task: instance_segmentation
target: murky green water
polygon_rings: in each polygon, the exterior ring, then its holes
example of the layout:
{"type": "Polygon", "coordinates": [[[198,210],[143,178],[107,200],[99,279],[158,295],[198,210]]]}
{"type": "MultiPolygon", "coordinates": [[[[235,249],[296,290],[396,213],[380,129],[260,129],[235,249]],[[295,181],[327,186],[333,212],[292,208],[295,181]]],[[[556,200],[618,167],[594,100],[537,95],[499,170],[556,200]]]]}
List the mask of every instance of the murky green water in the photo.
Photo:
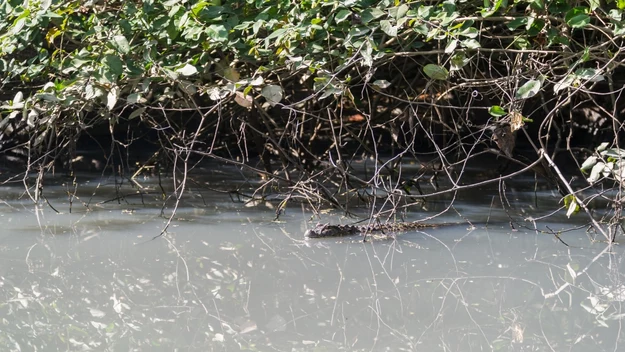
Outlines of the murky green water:
{"type": "MultiPolygon", "coordinates": [[[[312,225],[310,211],[294,205],[274,223],[276,201],[249,206],[234,201],[226,194],[193,187],[166,235],[152,241],[168,220],[161,215],[162,200],[156,191],[139,198],[131,185],[100,185],[95,180],[82,180],[79,196],[70,207],[64,186],[46,188],[47,199],[61,215],[45,204],[38,207],[18,198],[22,188],[2,188],[0,243],[0,351],[206,351],[247,350],[270,351],[618,351],[623,344],[622,327],[624,293],[622,245],[607,249],[604,243],[591,244],[584,230],[561,234],[567,248],[551,235],[520,228],[513,232],[495,191],[481,190],[456,202],[454,207],[476,226],[460,225],[408,232],[393,238],[362,242],[358,237],[304,241],[303,232],[312,225]]],[[[544,193],[536,203],[533,192],[508,190],[514,213],[548,214],[557,200],[544,193]]],[[[211,187],[227,189],[228,177],[206,176],[211,187]]],[[[555,230],[570,227],[561,216],[546,225],[555,230]]],[[[323,221],[350,223],[335,212],[325,217],[323,221]]],[[[436,221],[462,221],[453,210],[436,221]]],[[[157,190],[157,180],[145,179],[142,186],[157,190]]],[[[428,205],[430,213],[445,207],[445,201],[428,205]]],[[[411,219],[419,219],[429,214],[406,214],[411,219]]]]}

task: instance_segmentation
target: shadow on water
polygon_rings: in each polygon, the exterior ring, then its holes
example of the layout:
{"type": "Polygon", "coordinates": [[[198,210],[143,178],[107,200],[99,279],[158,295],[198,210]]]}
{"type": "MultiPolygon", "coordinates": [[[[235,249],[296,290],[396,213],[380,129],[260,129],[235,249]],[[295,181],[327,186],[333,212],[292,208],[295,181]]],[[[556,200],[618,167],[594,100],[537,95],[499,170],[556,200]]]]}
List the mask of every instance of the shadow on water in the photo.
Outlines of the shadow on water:
{"type": "MultiPolygon", "coordinates": [[[[93,202],[88,213],[77,206],[72,214],[60,190],[58,198],[48,198],[63,214],[56,214],[47,207],[35,208],[26,202],[4,202],[0,235],[0,325],[0,346],[7,351],[93,350],[102,351],[220,351],[229,350],[324,351],[347,350],[379,351],[615,351],[622,344],[623,258],[622,247],[590,242],[584,230],[562,234],[569,248],[547,234],[524,229],[512,230],[502,210],[492,210],[491,201],[497,191],[481,195],[480,202],[460,201],[455,206],[463,215],[476,221],[474,229],[464,224],[399,234],[394,238],[378,238],[364,243],[358,236],[339,239],[303,240],[303,233],[310,225],[310,213],[291,208],[278,223],[271,222],[275,214],[268,203],[247,207],[221,194],[204,194],[202,200],[184,204],[167,236],[151,241],[164,225],[158,198],[110,204],[93,202]]],[[[534,196],[532,192],[518,191],[510,202],[522,205],[534,196]]],[[[564,221],[547,224],[552,229],[570,228],[564,221]]],[[[323,221],[350,222],[331,215],[323,221]]],[[[457,216],[436,221],[458,221],[457,216]]]]}

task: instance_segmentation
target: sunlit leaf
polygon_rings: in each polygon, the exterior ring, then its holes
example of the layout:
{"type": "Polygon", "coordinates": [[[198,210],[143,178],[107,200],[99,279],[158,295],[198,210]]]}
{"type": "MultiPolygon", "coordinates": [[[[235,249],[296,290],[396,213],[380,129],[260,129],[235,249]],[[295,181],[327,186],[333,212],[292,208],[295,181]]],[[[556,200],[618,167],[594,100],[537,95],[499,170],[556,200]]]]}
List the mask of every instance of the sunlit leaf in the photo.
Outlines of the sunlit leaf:
{"type": "Polygon", "coordinates": [[[462,46],[467,48],[470,49],[477,49],[481,47],[481,45],[477,40],[473,39],[465,39],[460,42],[462,46]]]}
{"type": "Polygon", "coordinates": [[[568,219],[569,218],[573,215],[579,212],[579,206],[575,200],[569,204],[566,215],[568,219]]]}
{"type": "Polygon", "coordinates": [[[113,37],[113,41],[112,42],[114,47],[121,52],[125,54],[129,53],[130,51],[130,46],[125,36],[121,35],[118,35],[113,37]]]}
{"type": "Polygon", "coordinates": [[[384,15],[383,11],[375,7],[371,7],[364,10],[360,13],[361,20],[363,24],[366,24],[373,20],[378,18],[384,15]]]}
{"type": "Polygon", "coordinates": [[[598,73],[601,71],[593,68],[583,68],[575,71],[575,75],[583,79],[585,79],[591,82],[599,82],[604,80],[604,76],[598,73]]]}
{"type": "Polygon", "coordinates": [[[118,96],[119,92],[118,88],[114,87],[109,90],[109,91],[107,95],[107,101],[106,105],[109,111],[112,110],[115,106],[118,100],[118,96]]]}
{"type": "Polygon", "coordinates": [[[93,99],[96,95],[96,93],[92,84],[87,84],[85,87],[84,98],[88,101],[93,99]]]}
{"type": "Polygon", "coordinates": [[[600,152],[601,155],[607,157],[617,158],[621,158],[625,157],[625,151],[624,149],[616,148],[609,148],[611,149],[604,150],[600,152]]]}
{"type": "Polygon", "coordinates": [[[19,33],[24,27],[26,22],[26,18],[22,16],[23,17],[19,17],[14,23],[13,26],[10,30],[10,33],[15,34],[19,33]]]}
{"type": "Polygon", "coordinates": [[[482,17],[489,17],[491,16],[498,11],[502,4],[504,0],[494,0],[494,2],[493,6],[489,8],[485,8],[481,10],[481,13],[482,17]]]}
{"type": "Polygon", "coordinates": [[[367,41],[364,46],[364,47],[360,52],[360,54],[363,59],[363,65],[368,67],[372,67],[373,65],[373,59],[372,54],[373,50],[371,45],[369,41],[367,41]]]}
{"type": "Polygon", "coordinates": [[[557,83],[554,86],[554,93],[558,93],[561,90],[571,87],[576,78],[574,75],[569,74],[557,83]]]}
{"type": "Polygon", "coordinates": [[[32,128],[34,128],[39,117],[39,114],[36,110],[32,109],[28,112],[27,119],[27,125],[32,128]]]}
{"type": "Polygon", "coordinates": [[[198,72],[196,67],[188,63],[181,67],[175,70],[175,72],[185,76],[190,76],[195,74],[198,72]]]}
{"type": "Polygon", "coordinates": [[[456,39],[451,39],[447,44],[445,48],[445,53],[449,54],[454,52],[457,46],[458,42],[458,40],[456,39]]]}
{"type": "Polygon", "coordinates": [[[459,32],[458,31],[458,35],[470,38],[475,38],[479,35],[479,31],[475,28],[473,27],[469,27],[465,29],[459,32]]]}
{"type": "Polygon", "coordinates": [[[226,42],[228,39],[228,31],[224,25],[219,24],[219,25],[215,24],[211,24],[206,30],[207,35],[213,40],[217,42],[226,42]]]}
{"type": "Polygon", "coordinates": [[[388,35],[392,37],[396,37],[397,35],[397,27],[392,25],[390,21],[386,20],[382,20],[381,22],[380,20],[380,28],[388,35]]]}
{"type": "Polygon", "coordinates": [[[336,14],[334,18],[336,23],[338,24],[348,19],[351,14],[351,11],[346,9],[342,9],[336,14]]]}
{"type": "Polygon", "coordinates": [[[529,40],[523,35],[522,35],[515,37],[515,38],[513,43],[515,47],[521,50],[526,50],[530,49],[532,45],[531,44],[529,40]]]}
{"type": "Polygon", "coordinates": [[[383,89],[387,88],[391,86],[391,83],[386,80],[375,80],[377,81],[373,82],[373,85],[378,88],[383,89]]]}
{"type": "Polygon", "coordinates": [[[586,171],[590,169],[597,163],[598,159],[596,156],[591,156],[585,160],[581,166],[580,170],[582,171],[586,171]]]}
{"type": "Polygon", "coordinates": [[[534,96],[535,95],[540,91],[542,83],[538,80],[529,80],[529,81],[519,88],[515,95],[516,100],[517,99],[527,99],[534,96]]]}
{"type": "MultiPolygon", "coordinates": [[[[397,9],[397,11],[395,17],[398,20],[405,17],[410,8],[409,7],[409,6],[404,3],[402,3],[397,9]]],[[[597,1],[599,0],[594,0],[597,1]]]]}
{"type": "Polygon", "coordinates": [[[596,149],[597,152],[601,152],[605,150],[609,144],[608,142],[604,142],[600,144],[596,149]]]}
{"type": "Polygon", "coordinates": [[[456,71],[461,69],[469,63],[470,61],[465,55],[463,52],[460,52],[455,55],[451,58],[450,71],[456,71]]]}
{"type": "Polygon", "coordinates": [[[273,104],[279,103],[282,99],[283,95],[282,89],[280,86],[274,85],[266,85],[261,91],[261,95],[268,101],[273,104]]]}
{"type": "Polygon", "coordinates": [[[577,7],[570,10],[565,16],[565,20],[568,25],[573,28],[582,28],[590,23],[590,17],[586,14],[587,8],[583,7],[577,7]]]}
{"type": "Polygon", "coordinates": [[[20,91],[18,91],[14,97],[12,103],[13,107],[14,106],[23,102],[23,93],[20,91]]]}
{"type": "Polygon", "coordinates": [[[590,175],[587,179],[587,183],[593,184],[598,180],[604,170],[606,166],[604,162],[597,162],[592,168],[590,175]]]}

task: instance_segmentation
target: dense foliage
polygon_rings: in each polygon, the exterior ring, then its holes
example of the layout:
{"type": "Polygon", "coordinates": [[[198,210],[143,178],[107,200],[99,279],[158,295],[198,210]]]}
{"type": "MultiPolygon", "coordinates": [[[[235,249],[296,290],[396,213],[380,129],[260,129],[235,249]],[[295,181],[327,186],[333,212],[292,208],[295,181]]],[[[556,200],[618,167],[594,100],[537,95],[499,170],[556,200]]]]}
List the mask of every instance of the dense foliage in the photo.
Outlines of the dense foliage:
{"type": "MultiPolygon", "coordinates": [[[[504,0],[464,1],[283,0],[211,1],[160,0],[118,1],[6,0],[0,4],[0,55],[2,151],[26,150],[28,168],[44,170],[60,163],[71,168],[77,141],[108,134],[116,152],[148,139],[158,142],[156,154],[148,163],[181,157],[184,165],[199,156],[244,165],[282,182],[289,190],[287,200],[298,195],[314,205],[325,200],[342,207],[337,195],[359,189],[383,189],[387,195],[405,197],[411,184],[418,183],[418,176],[402,174],[398,163],[407,157],[426,160],[439,159],[434,168],[442,171],[459,164],[449,190],[458,190],[465,163],[483,152],[509,159],[540,172],[560,188],[571,210],[583,204],[552,162],[562,150],[581,161],[603,141],[618,148],[621,106],[624,21],[625,1],[504,0]],[[352,160],[374,157],[374,176],[366,181],[352,174],[352,160]],[[517,145],[530,146],[534,151],[519,159],[517,145]],[[260,166],[250,162],[254,156],[260,156],[260,166]],[[423,159],[422,151],[435,152],[423,159]]],[[[409,195],[409,202],[428,194],[409,195]]]]}

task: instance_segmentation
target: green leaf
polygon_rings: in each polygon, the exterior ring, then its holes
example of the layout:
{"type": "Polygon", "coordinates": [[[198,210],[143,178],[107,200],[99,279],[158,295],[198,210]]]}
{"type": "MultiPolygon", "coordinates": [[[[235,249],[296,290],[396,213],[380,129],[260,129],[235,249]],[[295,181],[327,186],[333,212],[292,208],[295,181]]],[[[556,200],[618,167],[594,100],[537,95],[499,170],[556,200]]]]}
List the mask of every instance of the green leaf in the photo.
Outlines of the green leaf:
{"type": "Polygon", "coordinates": [[[621,21],[622,19],[623,11],[622,11],[615,9],[611,9],[608,13],[608,17],[616,21],[621,21]]]}
{"type": "Polygon", "coordinates": [[[540,91],[542,83],[538,80],[530,80],[520,87],[516,93],[515,96],[516,99],[527,99],[534,96],[535,95],[540,91]]]}
{"type": "Polygon", "coordinates": [[[575,75],[579,77],[580,78],[587,80],[591,82],[599,82],[604,80],[604,76],[597,73],[601,72],[600,71],[596,69],[592,68],[583,68],[575,70],[575,75]]]}
{"type": "Polygon", "coordinates": [[[228,31],[225,27],[224,25],[218,24],[220,25],[215,24],[211,24],[207,29],[206,32],[209,37],[210,38],[217,42],[227,42],[228,38],[228,31]]]}
{"type": "Polygon", "coordinates": [[[558,44],[569,45],[569,41],[567,37],[561,35],[561,32],[553,28],[548,28],[547,31],[548,46],[556,45],[558,44]]]}
{"type": "Polygon", "coordinates": [[[197,3],[191,8],[191,10],[194,16],[198,16],[200,12],[208,3],[205,1],[201,1],[197,3]]]}
{"type": "Polygon", "coordinates": [[[587,179],[587,182],[591,184],[595,183],[600,177],[603,172],[604,174],[608,166],[603,162],[598,162],[592,167],[590,175],[587,179]]]}
{"type": "Polygon", "coordinates": [[[265,22],[264,20],[259,20],[255,22],[252,27],[254,35],[257,35],[259,31],[262,27],[265,22]]]}
{"type": "Polygon", "coordinates": [[[449,54],[454,52],[457,46],[458,42],[458,40],[456,39],[452,39],[454,40],[449,41],[445,48],[445,53],[449,54]]]}
{"type": "Polygon", "coordinates": [[[280,102],[282,100],[283,94],[282,89],[280,86],[274,85],[266,85],[261,91],[261,95],[266,98],[268,102],[273,105],[280,102]]]}
{"type": "Polygon", "coordinates": [[[24,27],[26,22],[26,18],[22,16],[21,16],[15,21],[14,22],[13,26],[10,30],[9,33],[14,35],[19,33],[23,28],[24,27]]]}
{"type": "Polygon", "coordinates": [[[190,76],[195,74],[198,72],[196,67],[187,63],[183,66],[175,70],[175,72],[185,76],[190,76]]]}
{"type": "Polygon", "coordinates": [[[571,18],[567,21],[567,24],[573,28],[582,28],[589,24],[590,22],[590,18],[589,16],[585,14],[580,14],[582,15],[578,15],[571,18]]]}
{"type": "Polygon", "coordinates": [[[512,30],[516,30],[518,27],[527,25],[528,21],[527,17],[518,17],[513,20],[509,22],[508,22],[507,26],[512,30]]]}
{"type": "Polygon", "coordinates": [[[608,147],[609,143],[607,142],[602,142],[596,149],[597,152],[601,152],[605,150],[608,147]]]}
{"type": "Polygon", "coordinates": [[[433,64],[427,64],[423,69],[425,74],[430,78],[436,80],[447,80],[449,76],[449,73],[447,69],[443,67],[433,64]]]}
{"type": "Polygon", "coordinates": [[[96,93],[92,84],[87,84],[85,87],[84,95],[84,99],[88,101],[92,100],[95,96],[96,98],[96,93]]]}
{"type": "Polygon", "coordinates": [[[473,39],[466,39],[462,41],[461,40],[461,45],[469,49],[477,49],[481,47],[480,43],[477,40],[473,39]]]}
{"type": "Polygon", "coordinates": [[[587,14],[588,8],[584,7],[576,7],[567,12],[565,16],[565,20],[568,25],[573,28],[582,28],[590,23],[590,18],[587,14]]]}
{"type": "Polygon", "coordinates": [[[618,9],[623,10],[625,10],[625,0],[617,0],[617,5],[618,9]]]}
{"type": "MultiPolygon", "coordinates": [[[[406,16],[407,11],[408,13],[409,7],[409,6],[405,4],[401,4],[397,9],[397,11],[395,17],[398,20],[406,16]]],[[[599,1],[597,0],[596,0],[594,1],[599,1]]]]}
{"type": "Polygon", "coordinates": [[[376,88],[384,89],[389,87],[390,85],[391,87],[391,83],[386,80],[375,80],[377,81],[373,82],[373,86],[378,87],[376,88]]]}
{"type": "Polygon", "coordinates": [[[346,20],[350,17],[351,13],[352,12],[346,9],[343,9],[339,11],[334,18],[336,24],[338,24],[346,20]]]}
{"type": "Polygon", "coordinates": [[[200,11],[199,16],[203,21],[209,21],[213,22],[220,19],[225,9],[221,6],[209,6],[204,8],[200,11]]]}
{"type": "MultiPolygon", "coordinates": [[[[491,16],[498,11],[502,4],[504,0],[495,0],[495,4],[490,8],[485,8],[481,10],[482,17],[487,17],[491,16]]],[[[486,6],[486,1],[485,4],[486,6]]]]}
{"type": "Polygon", "coordinates": [[[530,3],[530,7],[535,10],[540,12],[541,11],[545,10],[545,5],[543,0],[532,0],[528,1],[530,3]]]}
{"type": "Polygon", "coordinates": [[[422,5],[418,7],[417,12],[417,18],[424,20],[429,20],[432,15],[433,11],[433,7],[431,6],[424,6],[422,5]]]}
{"type": "Polygon", "coordinates": [[[476,28],[472,27],[468,27],[458,32],[458,36],[459,35],[470,38],[475,38],[478,36],[479,32],[476,28]]]}
{"type": "MultiPolygon", "coordinates": [[[[23,102],[23,93],[20,91],[18,91],[14,97],[12,103],[12,104],[14,107],[19,104],[23,102]]],[[[23,107],[23,104],[22,105],[23,107]]]]}
{"type": "Polygon", "coordinates": [[[348,37],[353,37],[351,38],[363,36],[368,33],[369,33],[370,29],[366,27],[358,26],[360,27],[352,27],[349,32],[348,35],[348,37]]]}
{"type": "Polygon", "coordinates": [[[368,67],[372,67],[373,63],[373,59],[372,54],[373,50],[370,41],[366,41],[364,46],[362,50],[361,49],[360,54],[363,59],[363,65],[368,67]]]}
{"type": "Polygon", "coordinates": [[[108,54],[110,55],[105,55],[103,61],[104,65],[108,67],[110,72],[116,76],[122,75],[123,71],[123,64],[121,60],[118,56],[108,54]]]}
{"type": "Polygon", "coordinates": [[[130,52],[130,47],[128,42],[125,36],[123,35],[117,35],[113,37],[112,44],[118,51],[124,54],[126,54],[130,52]]]}
{"type": "Polygon", "coordinates": [[[531,37],[532,37],[540,35],[543,31],[544,25],[545,27],[545,23],[544,21],[540,19],[535,19],[537,20],[532,21],[531,26],[528,21],[527,34],[531,37]]]}
{"type": "Polygon", "coordinates": [[[455,71],[459,70],[470,62],[470,60],[466,57],[464,53],[460,52],[452,57],[451,60],[450,71],[455,71]]]}
{"type": "Polygon", "coordinates": [[[567,212],[566,214],[567,218],[570,218],[572,214],[573,215],[578,213],[580,209],[580,207],[577,203],[577,201],[575,197],[571,194],[570,194],[565,197],[565,207],[567,208],[567,212]]]}
{"type": "Polygon", "coordinates": [[[531,43],[529,42],[525,36],[517,36],[514,41],[513,43],[516,48],[523,50],[530,49],[531,47],[531,43]]]}
{"type": "Polygon", "coordinates": [[[119,95],[119,89],[116,87],[112,87],[109,91],[107,95],[107,101],[106,105],[109,111],[113,110],[117,102],[119,95]]]}
{"type": "Polygon", "coordinates": [[[386,20],[381,20],[380,23],[380,27],[385,33],[391,37],[396,37],[397,35],[397,27],[392,25],[390,21],[386,20]]]}
{"type": "Polygon", "coordinates": [[[375,8],[368,8],[361,12],[360,14],[361,20],[363,24],[367,24],[373,20],[378,18],[384,15],[383,11],[379,9],[374,7],[375,8]]]}
{"type": "Polygon", "coordinates": [[[489,111],[488,111],[491,116],[498,117],[502,117],[506,115],[508,113],[500,106],[494,105],[489,108],[489,111]]]}
{"type": "Polygon", "coordinates": [[[625,150],[618,148],[611,148],[606,150],[605,150],[600,153],[602,156],[606,156],[612,158],[625,158],[625,150]]]}
{"type": "Polygon", "coordinates": [[[597,163],[598,159],[598,157],[594,156],[592,156],[585,160],[580,169],[582,171],[586,171],[590,169],[597,163]]]}
{"type": "Polygon", "coordinates": [[[571,87],[576,78],[574,75],[570,74],[554,85],[554,93],[558,93],[560,90],[565,89],[571,87]]]}
{"type": "Polygon", "coordinates": [[[625,35],[625,26],[618,22],[615,22],[614,25],[614,35],[618,37],[625,35]]]}
{"type": "Polygon", "coordinates": [[[280,28],[271,33],[265,40],[267,42],[272,39],[281,37],[282,36],[291,28],[280,28]]]}
{"type": "Polygon", "coordinates": [[[128,119],[131,120],[137,117],[142,115],[145,112],[146,108],[147,107],[142,107],[135,110],[129,115],[128,119]]]}

